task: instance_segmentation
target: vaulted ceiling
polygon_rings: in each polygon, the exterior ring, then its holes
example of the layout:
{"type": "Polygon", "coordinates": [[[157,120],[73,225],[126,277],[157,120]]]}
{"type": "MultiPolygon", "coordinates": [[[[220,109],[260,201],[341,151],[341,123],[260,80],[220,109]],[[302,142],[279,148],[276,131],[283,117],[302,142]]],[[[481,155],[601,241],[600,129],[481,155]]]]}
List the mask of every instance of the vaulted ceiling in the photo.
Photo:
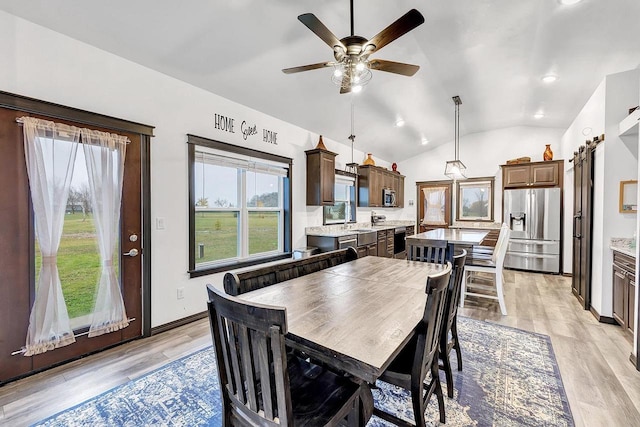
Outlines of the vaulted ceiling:
{"type": "Polygon", "coordinates": [[[420,65],[420,70],[412,78],[374,70],[372,80],[359,95],[341,94],[331,80],[331,68],[285,75],[282,68],[333,60],[331,49],[296,19],[301,13],[314,13],[339,39],[350,34],[349,4],[348,0],[208,0],[191,0],[187,2],[150,0],[89,2],[82,0],[0,1],[0,9],[286,121],[347,144],[351,129],[351,103],[355,103],[355,147],[390,161],[401,161],[454,138],[454,94],[463,98],[460,113],[461,135],[511,126],[567,127],[605,75],[640,66],[640,45],[637,32],[640,21],[640,0],[585,0],[574,5],[561,5],[558,0],[425,0],[421,1],[355,0],[355,34],[370,38],[413,7],[421,11],[427,22],[372,55],[377,58],[420,65]],[[544,83],[540,77],[550,73],[559,77],[555,83],[544,83]],[[400,117],[407,123],[402,128],[394,125],[400,117]],[[533,118],[536,112],[544,112],[544,118],[533,118]]]}

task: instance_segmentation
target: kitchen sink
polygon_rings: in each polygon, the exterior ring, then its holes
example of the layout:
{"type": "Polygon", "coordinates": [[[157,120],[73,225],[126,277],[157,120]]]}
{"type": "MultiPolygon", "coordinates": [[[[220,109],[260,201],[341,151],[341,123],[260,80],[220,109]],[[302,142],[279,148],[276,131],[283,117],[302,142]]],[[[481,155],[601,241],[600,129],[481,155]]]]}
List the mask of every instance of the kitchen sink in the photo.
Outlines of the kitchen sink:
{"type": "Polygon", "coordinates": [[[358,246],[362,246],[372,244],[377,242],[377,233],[375,230],[367,229],[356,229],[357,235],[357,241],[358,246]]]}

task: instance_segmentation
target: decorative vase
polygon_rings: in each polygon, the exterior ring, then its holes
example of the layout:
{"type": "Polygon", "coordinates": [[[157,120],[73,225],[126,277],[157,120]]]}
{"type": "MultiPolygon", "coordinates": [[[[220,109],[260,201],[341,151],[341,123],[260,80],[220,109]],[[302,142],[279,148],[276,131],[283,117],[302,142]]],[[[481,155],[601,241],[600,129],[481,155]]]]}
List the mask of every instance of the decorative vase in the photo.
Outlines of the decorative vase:
{"type": "Polygon", "coordinates": [[[326,146],[324,145],[322,135],[319,136],[319,141],[316,147],[314,148],[318,149],[327,150],[326,146]]]}
{"type": "Polygon", "coordinates": [[[394,161],[394,163],[392,163],[392,168],[393,172],[397,172],[397,165],[394,161]]]}
{"type": "Polygon", "coordinates": [[[546,148],[543,154],[543,160],[545,161],[549,161],[553,160],[553,152],[550,147],[550,144],[546,144],[546,148]]]}
{"type": "Polygon", "coordinates": [[[363,165],[375,165],[375,162],[373,158],[372,157],[372,153],[368,153],[367,156],[367,158],[363,161],[363,165]]]}

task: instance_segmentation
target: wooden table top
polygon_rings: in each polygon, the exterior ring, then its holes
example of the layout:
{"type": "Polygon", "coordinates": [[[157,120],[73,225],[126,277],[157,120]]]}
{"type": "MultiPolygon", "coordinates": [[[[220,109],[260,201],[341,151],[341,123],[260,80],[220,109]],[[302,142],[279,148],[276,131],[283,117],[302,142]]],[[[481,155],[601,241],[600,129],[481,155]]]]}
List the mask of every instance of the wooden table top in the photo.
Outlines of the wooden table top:
{"type": "Polygon", "coordinates": [[[241,295],[242,299],[253,302],[286,307],[288,325],[287,344],[304,351],[311,356],[373,384],[411,337],[424,312],[426,301],[425,287],[428,275],[442,271],[443,265],[379,257],[369,256],[241,295]]]}
{"type": "Polygon", "coordinates": [[[407,244],[411,244],[412,241],[416,242],[421,239],[436,240],[445,240],[452,244],[461,244],[476,245],[480,244],[487,235],[488,231],[460,229],[447,229],[439,228],[411,236],[407,236],[406,239],[407,244]]]}

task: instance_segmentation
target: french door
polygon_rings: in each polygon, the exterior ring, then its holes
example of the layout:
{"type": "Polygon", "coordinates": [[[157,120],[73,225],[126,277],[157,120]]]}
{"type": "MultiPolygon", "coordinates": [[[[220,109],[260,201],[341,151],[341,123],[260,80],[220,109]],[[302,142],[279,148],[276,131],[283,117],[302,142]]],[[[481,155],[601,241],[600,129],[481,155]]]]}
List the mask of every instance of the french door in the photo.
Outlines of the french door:
{"type": "Polygon", "coordinates": [[[35,114],[28,111],[0,108],[0,228],[0,340],[0,383],[26,375],[132,339],[143,335],[143,223],[142,181],[146,146],[144,135],[35,114]],[[22,128],[15,120],[24,116],[31,116],[79,127],[114,133],[128,137],[130,141],[126,150],[118,251],[116,270],[120,280],[121,290],[130,324],[124,329],[91,338],[87,336],[101,263],[97,247],[96,231],[92,218],[92,210],[86,194],[88,177],[82,154],[76,158],[71,195],[67,203],[63,232],[58,257],[58,267],[65,300],[76,339],[75,343],[29,357],[17,353],[24,345],[41,261],[34,230],[34,221],[25,162],[22,128]]]}

